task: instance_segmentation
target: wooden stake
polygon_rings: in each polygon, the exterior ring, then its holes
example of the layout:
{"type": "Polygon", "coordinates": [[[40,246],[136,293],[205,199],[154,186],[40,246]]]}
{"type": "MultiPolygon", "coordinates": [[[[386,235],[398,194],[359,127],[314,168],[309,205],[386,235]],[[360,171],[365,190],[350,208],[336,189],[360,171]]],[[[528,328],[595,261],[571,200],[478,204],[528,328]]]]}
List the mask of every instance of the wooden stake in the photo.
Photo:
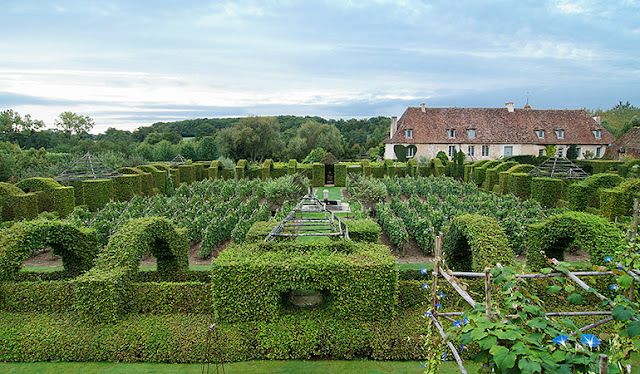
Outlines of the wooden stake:
{"type": "Polygon", "coordinates": [[[434,270],[432,274],[433,281],[432,288],[432,310],[434,314],[437,312],[436,303],[437,305],[437,293],[438,277],[440,272],[441,250],[441,244],[442,238],[439,234],[435,239],[435,257],[434,270]]]}
{"type": "Polygon", "coordinates": [[[607,355],[603,354],[600,354],[599,357],[599,374],[607,374],[608,367],[607,366],[607,362],[608,358],[607,355]]]}
{"type": "Polygon", "coordinates": [[[486,319],[490,321],[491,313],[491,297],[490,276],[490,269],[489,267],[485,267],[485,284],[486,306],[486,319]]]}
{"type": "Polygon", "coordinates": [[[446,335],[442,327],[438,322],[435,316],[433,315],[430,316],[439,333],[443,340],[447,342],[447,344],[455,358],[460,369],[461,373],[466,374],[468,373],[465,368],[461,359],[456,349],[453,344],[449,341],[447,340],[446,335]]]}

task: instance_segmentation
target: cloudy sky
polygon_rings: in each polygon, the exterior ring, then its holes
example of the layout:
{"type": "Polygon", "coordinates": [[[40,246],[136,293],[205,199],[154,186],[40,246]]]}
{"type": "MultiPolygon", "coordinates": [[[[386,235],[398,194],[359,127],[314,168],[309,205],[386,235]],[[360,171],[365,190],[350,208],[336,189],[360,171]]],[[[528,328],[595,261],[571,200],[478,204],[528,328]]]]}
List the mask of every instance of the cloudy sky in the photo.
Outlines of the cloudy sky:
{"type": "Polygon", "coordinates": [[[533,108],[610,108],[621,100],[640,106],[640,0],[593,1],[587,0],[481,1],[338,0],[132,1],[60,1],[0,0],[0,111],[9,108],[44,121],[50,128],[59,113],[69,111],[95,118],[97,134],[110,127],[129,130],[157,122],[192,118],[290,114],[342,118],[401,115],[405,108],[425,101],[428,106],[501,107],[509,100],[522,108],[528,98],[533,108]]]}

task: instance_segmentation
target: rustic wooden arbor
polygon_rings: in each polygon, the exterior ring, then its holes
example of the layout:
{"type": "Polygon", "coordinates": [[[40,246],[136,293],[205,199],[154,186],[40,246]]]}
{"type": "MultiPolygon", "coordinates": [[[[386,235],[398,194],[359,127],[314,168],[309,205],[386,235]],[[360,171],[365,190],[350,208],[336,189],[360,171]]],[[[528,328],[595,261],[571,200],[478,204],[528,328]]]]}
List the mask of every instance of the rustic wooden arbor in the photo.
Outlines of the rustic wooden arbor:
{"type": "Polygon", "coordinates": [[[98,159],[89,153],[86,153],[83,157],[74,162],[71,166],[66,169],[59,175],[54,178],[55,180],[62,181],[79,181],[91,179],[108,179],[123,175],[122,174],[108,167],[98,159]]]}

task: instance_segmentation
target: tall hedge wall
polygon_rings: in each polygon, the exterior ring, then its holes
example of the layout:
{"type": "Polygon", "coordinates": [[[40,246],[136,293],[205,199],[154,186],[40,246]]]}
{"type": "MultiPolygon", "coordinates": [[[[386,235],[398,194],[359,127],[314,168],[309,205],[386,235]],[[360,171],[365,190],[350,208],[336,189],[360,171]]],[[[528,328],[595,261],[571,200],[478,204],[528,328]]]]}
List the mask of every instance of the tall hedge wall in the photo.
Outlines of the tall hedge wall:
{"type": "Polygon", "coordinates": [[[530,198],[532,191],[532,176],[526,173],[511,173],[509,176],[509,193],[510,193],[523,200],[530,198]]]}
{"type": "Polygon", "coordinates": [[[313,172],[311,183],[312,187],[323,187],[325,183],[325,168],[324,164],[318,163],[314,163],[312,167],[312,174],[313,172]]]}
{"type": "Polygon", "coordinates": [[[527,263],[535,272],[549,265],[539,251],[545,251],[547,258],[556,258],[560,261],[564,260],[564,252],[569,246],[574,246],[589,253],[591,263],[595,265],[604,265],[606,256],[612,256],[616,250],[623,242],[622,232],[613,224],[606,219],[588,213],[578,212],[566,212],[552,217],[542,223],[531,225],[528,231],[528,244],[527,263]]]}
{"type": "Polygon", "coordinates": [[[452,221],[449,229],[444,238],[442,250],[445,255],[445,259],[451,268],[457,271],[482,271],[486,267],[495,267],[497,262],[505,266],[513,263],[514,254],[508,244],[508,239],[496,220],[490,217],[473,214],[466,214],[456,218],[452,221]]]}
{"type": "Polygon", "coordinates": [[[436,177],[443,176],[445,175],[445,167],[441,160],[438,158],[434,158],[429,162],[428,166],[430,170],[430,175],[432,175],[436,177]]]}
{"type": "Polygon", "coordinates": [[[473,176],[474,180],[473,181],[476,185],[481,186],[484,182],[486,175],[486,171],[490,168],[494,167],[501,163],[501,161],[493,160],[494,161],[489,161],[485,163],[480,164],[476,163],[473,164],[473,176]]]}
{"type": "Polygon", "coordinates": [[[209,178],[213,179],[217,179],[220,178],[220,171],[223,167],[222,163],[218,160],[214,160],[213,162],[212,160],[210,167],[207,169],[209,178]]]}
{"type": "Polygon", "coordinates": [[[568,186],[568,197],[569,209],[577,211],[584,211],[589,206],[596,208],[599,208],[600,198],[599,190],[601,189],[612,188],[620,184],[624,180],[620,175],[609,173],[603,173],[601,174],[596,174],[588,177],[579,183],[575,183],[568,186]]]}
{"type": "Polygon", "coordinates": [[[100,180],[88,180],[82,181],[83,201],[89,210],[94,211],[101,209],[110,201],[114,199],[114,184],[112,179],[102,179],[100,180]]]}
{"type": "Polygon", "coordinates": [[[168,171],[159,169],[154,166],[150,165],[141,165],[137,167],[137,168],[143,171],[150,173],[153,179],[153,185],[155,193],[166,194],[167,185],[168,171]]]}
{"type": "Polygon", "coordinates": [[[146,196],[150,196],[154,194],[154,188],[155,184],[153,175],[149,172],[143,170],[139,167],[122,167],[117,169],[117,171],[123,174],[132,175],[139,175],[141,179],[141,193],[146,196]]]}
{"type": "Polygon", "coordinates": [[[634,178],[623,182],[613,189],[606,189],[600,190],[600,214],[605,217],[611,220],[614,220],[619,217],[630,215],[632,212],[634,198],[639,196],[640,192],[640,179],[634,178]]]}
{"type": "Polygon", "coordinates": [[[623,161],[615,160],[601,160],[598,159],[594,160],[574,160],[575,164],[580,167],[589,174],[609,173],[615,172],[619,166],[623,165],[623,161]]]}
{"type": "Polygon", "coordinates": [[[371,176],[371,165],[370,160],[366,159],[362,159],[360,162],[362,167],[363,174],[366,176],[371,176]]]}
{"type": "Polygon", "coordinates": [[[38,197],[36,194],[32,193],[25,194],[25,192],[13,185],[4,182],[0,182],[0,212],[2,215],[2,221],[9,221],[19,219],[33,219],[39,214],[38,205],[38,197]]]}
{"type": "Polygon", "coordinates": [[[334,183],[335,187],[344,187],[346,186],[347,168],[347,164],[345,163],[339,163],[334,165],[334,183]]]}
{"type": "MultiPolygon", "coordinates": [[[[178,165],[179,172],[180,178],[180,183],[183,183],[190,184],[196,181],[196,175],[195,166],[190,164],[186,165],[178,165]]],[[[179,186],[179,184],[174,184],[174,186],[179,186]]]]}
{"type": "Polygon", "coordinates": [[[471,176],[473,168],[482,166],[484,164],[490,160],[480,160],[474,162],[465,164],[464,169],[464,181],[466,182],[470,182],[472,177],[471,176]]]}
{"type": "Polygon", "coordinates": [[[558,206],[559,200],[566,200],[566,185],[562,179],[550,178],[542,178],[534,177],[532,180],[532,190],[531,197],[537,201],[540,202],[543,207],[552,208],[558,206]]]}
{"type": "Polygon", "coordinates": [[[527,173],[532,170],[535,166],[527,164],[517,164],[513,166],[511,166],[508,170],[499,172],[498,190],[499,194],[505,194],[509,193],[509,178],[510,174],[515,173],[527,173]]]}
{"type": "Polygon", "coordinates": [[[75,194],[74,187],[68,186],[64,186],[62,187],[56,188],[51,192],[50,199],[52,203],[53,210],[59,213],[60,218],[65,218],[74,210],[75,206],[75,194]]]}
{"type": "Polygon", "coordinates": [[[291,291],[303,289],[320,291],[323,296],[323,303],[318,308],[322,315],[355,320],[388,320],[394,316],[398,285],[398,274],[394,258],[384,246],[346,242],[331,242],[336,244],[320,245],[293,245],[284,243],[268,246],[260,244],[229,247],[218,256],[212,266],[212,293],[218,321],[231,323],[258,320],[271,320],[283,316],[293,307],[286,302],[287,296],[291,291]]]}
{"type": "Polygon", "coordinates": [[[123,175],[113,178],[114,193],[116,201],[127,201],[131,200],[134,196],[142,194],[142,178],[140,174],[123,174],[123,175]]]}
{"type": "Polygon", "coordinates": [[[62,187],[62,185],[56,181],[50,178],[43,178],[36,177],[25,179],[14,185],[26,193],[30,192],[43,191],[44,193],[40,195],[38,202],[38,208],[40,212],[54,210],[52,201],[51,200],[52,191],[56,188],[62,187]]]}
{"type": "Polygon", "coordinates": [[[496,184],[498,184],[499,180],[499,173],[505,171],[518,164],[514,161],[506,161],[508,162],[503,162],[491,168],[487,169],[484,181],[481,188],[488,192],[491,192],[496,184]]]}

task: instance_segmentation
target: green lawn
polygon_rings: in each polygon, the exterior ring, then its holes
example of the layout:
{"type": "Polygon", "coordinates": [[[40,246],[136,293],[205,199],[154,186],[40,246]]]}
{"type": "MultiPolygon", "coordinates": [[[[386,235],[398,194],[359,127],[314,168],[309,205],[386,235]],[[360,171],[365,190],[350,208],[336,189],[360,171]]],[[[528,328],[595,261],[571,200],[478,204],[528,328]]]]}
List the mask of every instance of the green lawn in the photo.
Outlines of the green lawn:
{"type": "MultiPolygon", "coordinates": [[[[413,361],[377,361],[356,360],[352,361],[255,361],[224,364],[225,373],[231,374],[236,373],[250,374],[269,373],[296,373],[315,374],[338,373],[360,374],[391,373],[422,373],[421,362],[413,361]]],[[[0,372],[8,374],[36,373],[47,374],[74,374],[78,373],[89,374],[95,373],[106,374],[115,374],[134,373],[138,374],[201,373],[201,364],[182,364],[114,363],[67,363],[43,362],[41,363],[0,363],[0,372]]],[[[452,373],[459,372],[455,362],[448,362],[441,366],[440,373],[452,373]]],[[[468,372],[475,372],[475,364],[470,363],[466,365],[468,372]]],[[[209,373],[215,373],[215,365],[209,365],[209,373]]]]}
{"type": "Polygon", "coordinates": [[[324,198],[323,193],[325,189],[329,191],[329,200],[341,200],[341,193],[342,187],[317,187],[315,188],[316,192],[316,196],[321,200],[324,198]]]}

